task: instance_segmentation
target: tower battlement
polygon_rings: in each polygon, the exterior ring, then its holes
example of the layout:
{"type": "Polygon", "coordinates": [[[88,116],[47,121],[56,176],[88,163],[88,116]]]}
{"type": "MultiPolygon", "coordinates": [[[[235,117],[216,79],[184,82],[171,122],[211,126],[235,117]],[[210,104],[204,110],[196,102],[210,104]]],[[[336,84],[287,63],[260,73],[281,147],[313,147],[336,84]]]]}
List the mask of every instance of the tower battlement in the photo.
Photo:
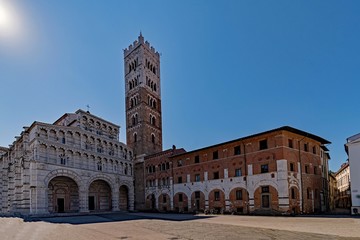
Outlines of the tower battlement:
{"type": "Polygon", "coordinates": [[[129,47],[124,49],[124,55],[125,57],[129,54],[135,49],[139,46],[142,45],[146,46],[151,52],[156,54],[159,58],[160,55],[155,49],[153,46],[152,47],[148,41],[144,41],[144,37],[142,35],[140,31],[140,36],[139,34],[138,39],[133,42],[133,44],[129,45],[129,47]]]}

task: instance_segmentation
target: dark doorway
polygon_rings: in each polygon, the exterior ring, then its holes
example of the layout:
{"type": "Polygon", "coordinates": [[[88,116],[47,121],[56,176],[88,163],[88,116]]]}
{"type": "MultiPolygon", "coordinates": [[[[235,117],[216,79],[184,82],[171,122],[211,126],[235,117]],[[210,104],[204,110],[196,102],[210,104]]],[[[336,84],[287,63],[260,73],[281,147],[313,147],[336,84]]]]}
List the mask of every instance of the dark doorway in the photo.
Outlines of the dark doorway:
{"type": "Polygon", "coordinates": [[[196,199],[196,210],[200,210],[200,199],[196,199]]]}
{"type": "Polygon", "coordinates": [[[151,205],[152,209],[155,209],[156,207],[156,200],[154,195],[151,195],[151,205]]]}
{"type": "Polygon", "coordinates": [[[95,200],[94,196],[89,196],[88,201],[89,199],[89,210],[95,210],[95,200]]]}
{"type": "Polygon", "coordinates": [[[57,202],[58,210],[59,213],[63,213],[64,211],[65,206],[64,205],[64,198],[57,198],[57,202]]]}

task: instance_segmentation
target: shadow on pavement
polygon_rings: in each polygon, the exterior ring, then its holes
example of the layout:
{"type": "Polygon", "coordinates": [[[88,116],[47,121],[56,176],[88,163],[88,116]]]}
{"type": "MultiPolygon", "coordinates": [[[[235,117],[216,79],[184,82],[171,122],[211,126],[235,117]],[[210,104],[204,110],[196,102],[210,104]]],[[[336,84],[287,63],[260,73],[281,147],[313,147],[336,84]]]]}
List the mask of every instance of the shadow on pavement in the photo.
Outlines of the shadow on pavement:
{"type": "Polygon", "coordinates": [[[103,213],[95,214],[79,215],[67,216],[45,217],[29,217],[23,220],[29,222],[39,221],[53,223],[64,223],[77,225],[78,224],[87,224],[98,223],[115,222],[125,221],[140,220],[149,220],[153,219],[156,220],[179,221],[189,221],[199,219],[211,218],[213,216],[201,216],[189,214],[153,213],[130,213],[120,212],[118,213],[103,213]]]}

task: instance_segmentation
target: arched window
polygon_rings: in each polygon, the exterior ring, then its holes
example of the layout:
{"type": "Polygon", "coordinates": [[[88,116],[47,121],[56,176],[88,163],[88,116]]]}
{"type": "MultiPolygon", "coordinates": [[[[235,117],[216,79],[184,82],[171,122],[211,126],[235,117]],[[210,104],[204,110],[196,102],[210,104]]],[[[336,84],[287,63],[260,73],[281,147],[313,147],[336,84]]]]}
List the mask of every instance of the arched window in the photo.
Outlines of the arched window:
{"type": "Polygon", "coordinates": [[[154,89],[152,90],[157,91],[157,88],[155,83],[154,85],[154,89]]]}
{"type": "Polygon", "coordinates": [[[155,135],[153,134],[152,133],[151,138],[152,143],[155,143],[155,135]]]}
{"type": "Polygon", "coordinates": [[[156,125],[156,119],[153,115],[152,117],[151,122],[152,125],[156,125]]]}
{"type": "Polygon", "coordinates": [[[137,142],[137,133],[134,133],[134,142],[137,142]]]}
{"type": "Polygon", "coordinates": [[[156,101],[154,99],[153,104],[153,108],[157,109],[156,108],[156,101]]]}
{"type": "Polygon", "coordinates": [[[132,116],[132,125],[133,127],[136,123],[136,121],[135,116],[132,116]]]}

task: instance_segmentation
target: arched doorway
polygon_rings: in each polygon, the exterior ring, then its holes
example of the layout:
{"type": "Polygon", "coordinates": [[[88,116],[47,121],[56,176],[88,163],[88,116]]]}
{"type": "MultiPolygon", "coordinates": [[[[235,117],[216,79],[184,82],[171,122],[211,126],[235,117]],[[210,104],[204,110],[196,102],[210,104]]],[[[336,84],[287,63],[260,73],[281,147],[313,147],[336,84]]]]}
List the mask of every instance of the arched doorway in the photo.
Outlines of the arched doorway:
{"type": "Polygon", "coordinates": [[[72,179],[68,177],[63,176],[59,176],[54,178],[49,182],[48,187],[48,209],[50,213],[58,213],[79,212],[79,189],[77,183],[72,179]]]}
{"type": "Polygon", "coordinates": [[[112,207],[111,202],[112,202],[111,189],[110,185],[105,181],[103,180],[95,180],[90,184],[88,198],[88,209],[91,211],[107,211],[111,210],[112,207]]]}
{"type": "Polygon", "coordinates": [[[240,187],[236,187],[230,191],[229,197],[230,203],[230,212],[239,214],[248,213],[248,204],[249,202],[248,197],[248,193],[246,189],[240,187]]]}
{"type": "Polygon", "coordinates": [[[151,194],[147,196],[146,199],[146,209],[151,210],[155,210],[156,208],[156,199],[154,194],[151,194]]]}
{"type": "Polygon", "coordinates": [[[191,207],[192,211],[204,211],[205,209],[205,196],[203,192],[201,191],[194,191],[191,195],[191,207]]]}
{"type": "Polygon", "coordinates": [[[123,211],[125,211],[129,210],[129,199],[128,195],[129,191],[127,186],[123,185],[122,185],[119,190],[119,209],[123,211]]]}

